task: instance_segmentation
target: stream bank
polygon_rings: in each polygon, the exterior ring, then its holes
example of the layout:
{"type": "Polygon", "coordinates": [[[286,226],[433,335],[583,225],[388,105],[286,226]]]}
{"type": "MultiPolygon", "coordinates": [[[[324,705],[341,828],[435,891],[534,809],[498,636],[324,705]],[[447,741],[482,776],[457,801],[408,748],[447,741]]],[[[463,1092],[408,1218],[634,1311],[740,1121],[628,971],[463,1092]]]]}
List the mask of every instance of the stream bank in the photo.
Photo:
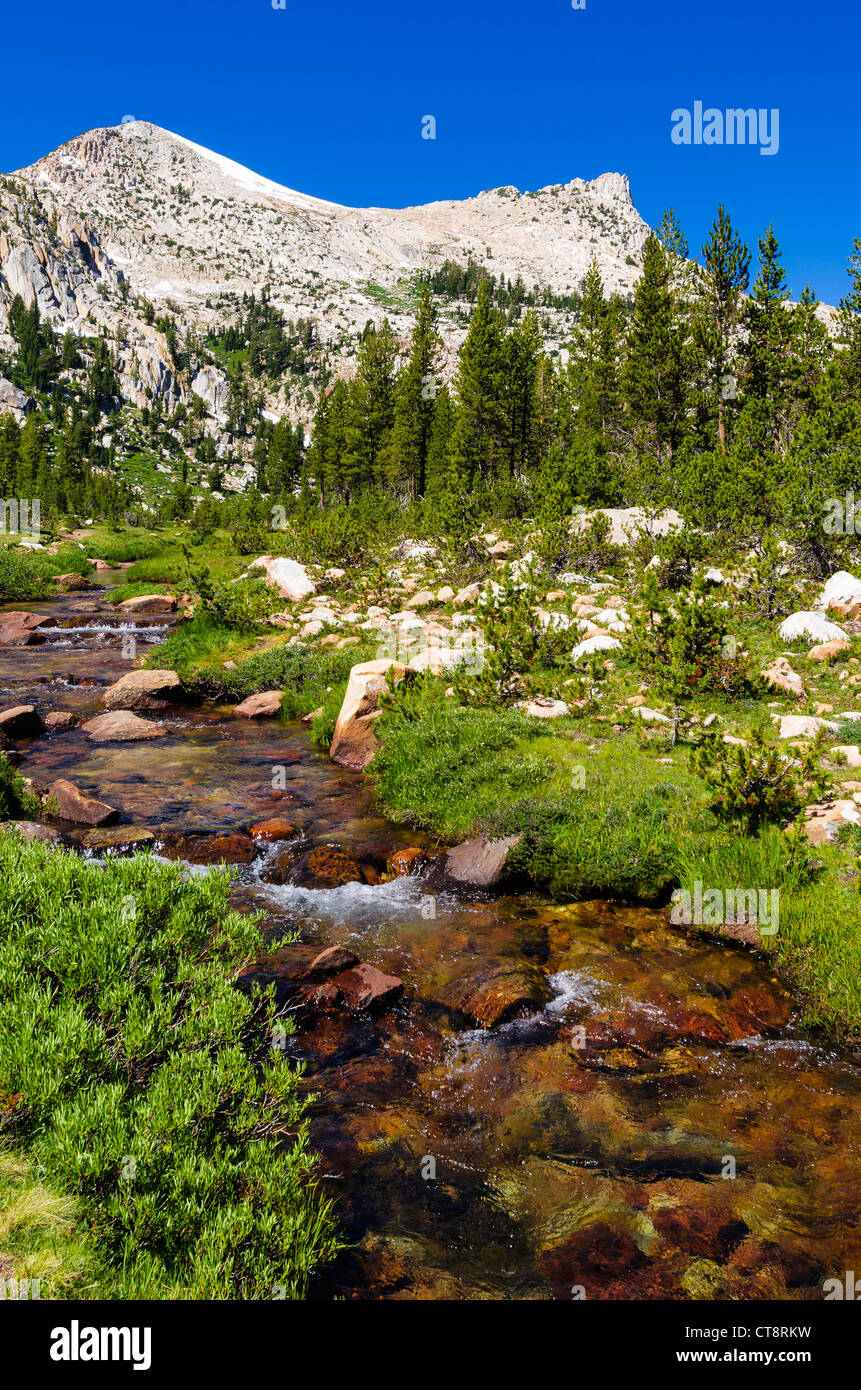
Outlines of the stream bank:
{"type": "MultiPolygon", "coordinates": [[[[574,1285],[598,1299],[822,1298],[822,1281],[856,1267],[861,1199],[861,1067],[851,1049],[818,1043],[799,1027],[792,1000],[761,958],[674,932],[659,911],[595,902],[562,907],[530,892],[481,899],[428,888],[414,875],[376,882],[395,851],[422,843],[381,818],[360,779],[333,766],[300,726],[235,719],[226,708],[204,704],[158,714],[167,734],[153,743],[93,744],[78,726],[17,741],[21,772],[43,785],[63,776],[119,809],[122,826],[151,834],[154,852],[200,859],[199,842],[240,835],[259,821],[282,816],[296,833],[288,839],[256,841],[232,888],[234,905],[263,914],[268,953],[259,963],[290,1000],[319,951],[339,945],[405,985],[401,998],[378,1016],[336,1006],[302,1014],[290,1050],[304,1064],[313,1094],[311,1137],[349,1249],[315,1282],[319,1298],[571,1298],[574,1285]],[[317,888],[289,879],[277,862],[293,848],[331,845],[358,860],[364,879],[317,888]]],[[[63,710],[83,720],[100,712],[103,690],[130,669],[122,638],[155,644],[168,628],[164,621],[124,620],[96,594],[84,613],[75,595],[26,608],[50,616],[35,646],[0,648],[2,706],[32,702],[42,715],[63,710]]],[[[86,832],[65,827],[80,844],[86,832]]]]}

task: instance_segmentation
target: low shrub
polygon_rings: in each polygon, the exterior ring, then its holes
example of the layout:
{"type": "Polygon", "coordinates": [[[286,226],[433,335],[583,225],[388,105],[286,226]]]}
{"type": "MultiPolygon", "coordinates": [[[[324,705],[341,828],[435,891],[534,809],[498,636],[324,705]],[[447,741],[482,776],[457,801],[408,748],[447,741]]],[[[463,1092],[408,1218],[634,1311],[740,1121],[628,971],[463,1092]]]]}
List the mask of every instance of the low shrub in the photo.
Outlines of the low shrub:
{"type": "Polygon", "coordinates": [[[186,880],[180,865],[163,866],[144,855],[97,865],[42,844],[25,842],[13,831],[0,839],[0,1123],[17,1148],[30,1157],[52,1190],[74,1197],[100,1256],[100,1295],[128,1299],[200,1299],[302,1297],[311,1272],[336,1249],[330,1210],[314,1184],[299,1071],[270,1039],[289,1035],[289,1020],[273,1035],[277,1015],[270,999],[237,991],[233,978],[261,945],[257,921],[227,909],[229,875],[220,871],[186,880]]]}
{"type": "Polygon", "coordinates": [[[38,798],[27,790],[24,780],[4,754],[0,752],[0,822],[15,819],[32,819],[38,816],[40,808],[38,798]]]}

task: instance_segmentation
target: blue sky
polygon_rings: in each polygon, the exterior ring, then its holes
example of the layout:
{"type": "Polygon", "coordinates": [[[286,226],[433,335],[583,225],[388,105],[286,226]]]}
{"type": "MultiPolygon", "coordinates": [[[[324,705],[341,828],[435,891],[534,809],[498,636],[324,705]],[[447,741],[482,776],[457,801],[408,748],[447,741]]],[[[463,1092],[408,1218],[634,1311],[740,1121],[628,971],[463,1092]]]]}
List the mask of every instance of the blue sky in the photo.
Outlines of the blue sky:
{"type": "Polygon", "coordinates": [[[861,6],[854,0],[586,0],[586,10],[573,10],[571,0],[286,0],[283,11],[267,0],[155,0],[129,5],[92,0],[84,7],[44,0],[37,6],[8,6],[4,18],[4,80],[0,89],[0,170],[19,168],[87,128],[118,124],[126,114],[155,122],[302,191],[352,205],[402,205],[470,194],[505,183],[527,190],[611,170],[627,173],[640,214],[655,224],[665,207],[675,206],[693,250],[700,250],[720,199],[752,247],[768,221],[774,222],[794,296],[808,280],[822,299],[834,303],[847,290],[846,259],[861,228],[857,62],[861,44],[861,6]],[[676,146],[670,139],[672,111],[698,101],[713,107],[778,108],[781,146],[773,157],[749,146],[676,146]],[[437,118],[437,140],[420,138],[424,115],[437,118]]]}

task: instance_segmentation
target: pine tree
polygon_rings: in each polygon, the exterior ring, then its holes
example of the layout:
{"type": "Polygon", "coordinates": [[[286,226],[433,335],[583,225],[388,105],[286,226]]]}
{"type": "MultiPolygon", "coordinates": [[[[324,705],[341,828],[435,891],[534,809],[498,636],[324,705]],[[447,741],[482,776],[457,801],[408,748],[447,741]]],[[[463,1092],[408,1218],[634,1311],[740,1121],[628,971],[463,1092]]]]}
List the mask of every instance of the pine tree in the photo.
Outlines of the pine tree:
{"type": "Polygon", "coordinates": [[[857,401],[861,396],[861,238],[855,238],[853,245],[853,250],[849,260],[849,273],[851,280],[851,291],[840,301],[839,318],[841,342],[845,349],[842,364],[842,370],[849,392],[857,401]]]}
{"type": "Polygon", "coordinates": [[[454,472],[469,489],[477,477],[486,484],[496,479],[501,459],[505,454],[506,414],[503,393],[502,333],[499,314],[491,305],[489,282],[483,277],[479,285],[478,296],[466,339],[460,351],[456,381],[457,406],[451,445],[454,472]]]}
{"type": "Polygon", "coordinates": [[[633,421],[635,436],[640,435],[641,448],[653,453],[660,470],[665,450],[671,454],[680,434],[684,409],[683,356],[687,325],[678,319],[672,294],[669,257],[657,236],[650,232],[644,248],[642,273],[635,290],[633,316],[628,337],[628,354],[622,376],[628,412],[633,421]]]}
{"type": "Polygon", "coordinates": [[[692,698],[699,688],[708,689],[719,683],[723,663],[723,615],[702,579],[696,578],[689,590],[681,590],[671,598],[660,586],[654,570],[647,570],[643,588],[643,612],[633,615],[627,645],[633,659],[659,694],[673,703],[673,744],[677,744],[681,720],[681,706],[692,698]]]}
{"type": "Polygon", "coordinates": [[[535,454],[536,392],[542,348],[542,339],[536,314],[531,309],[504,339],[502,357],[502,368],[504,376],[503,399],[507,406],[507,418],[506,422],[508,466],[511,477],[523,477],[536,459],[535,454]]]}
{"type": "Polygon", "coordinates": [[[788,389],[794,425],[800,414],[808,413],[812,409],[818,385],[825,369],[833,354],[832,340],[825,325],[817,314],[819,303],[809,286],[805,285],[801,298],[791,313],[791,342],[787,367],[788,389]]]}
{"type": "Polygon", "coordinates": [[[29,497],[36,497],[35,486],[40,470],[45,460],[45,433],[35,414],[31,414],[25,422],[20,434],[18,453],[18,466],[16,484],[20,496],[29,497]]]}
{"type": "Polygon", "coordinates": [[[578,324],[573,339],[567,374],[575,410],[575,432],[580,440],[605,451],[621,410],[618,374],[623,311],[618,299],[605,300],[602,279],[594,258],[584,280],[583,294],[578,324]]]}
{"type": "Polygon", "coordinates": [[[302,461],[302,450],[299,430],[294,431],[288,420],[282,417],[275,425],[267,456],[265,478],[269,492],[275,497],[293,491],[300,476],[302,461]]]}
{"type": "Polygon", "coordinates": [[[790,347],[791,319],[785,305],[788,293],[777,240],[771,225],[759,242],[759,272],[744,314],[748,331],[747,354],[749,369],[749,389],[765,406],[775,448],[780,436],[780,421],[786,408],[787,359],[790,347]]]}
{"type": "Polygon", "coordinates": [[[732,356],[733,342],[741,311],[742,296],[748,287],[750,253],[734,229],[724,207],[720,205],[709,238],[702,251],[705,267],[702,283],[702,292],[697,319],[697,336],[706,376],[706,391],[711,400],[716,402],[719,447],[722,453],[726,448],[726,401],[733,398],[732,356]]]}
{"type": "Polygon", "coordinates": [[[454,418],[454,406],[448,387],[444,384],[438,392],[435,405],[431,435],[428,446],[426,499],[430,513],[436,520],[435,501],[446,487],[448,462],[454,418]]]}
{"type": "Polygon", "coordinates": [[[0,498],[9,498],[21,494],[17,486],[19,450],[21,430],[13,415],[9,412],[0,414],[0,498]]]}
{"type": "Polygon", "coordinates": [[[405,485],[412,498],[423,497],[427,486],[428,467],[437,397],[441,386],[438,375],[442,344],[436,329],[436,314],[429,284],[425,283],[421,286],[409,358],[399,377],[395,398],[392,448],[398,481],[405,485]]]}
{"type": "Polygon", "coordinates": [[[667,255],[670,284],[682,302],[689,300],[694,293],[696,270],[689,260],[689,246],[674,209],[669,209],[664,212],[656,234],[667,255]]]}
{"type": "Polygon", "coordinates": [[[346,501],[367,490],[385,484],[388,458],[387,449],[394,420],[396,341],[387,318],[378,329],[373,326],[364,336],[358,352],[356,377],[350,385],[345,427],[345,445],[341,463],[340,488],[346,501]]]}
{"type": "Polygon", "coordinates": [[[306,456],[302,477],[302,487],[304,494],[314,492],[323,507],[336,498],[343,500],[346,494],[342,463],[346,447],[347,420],[350,409],[350,390],[346,382],[340,379],[321,392],[312,430],[312,444],[306,456]]]}

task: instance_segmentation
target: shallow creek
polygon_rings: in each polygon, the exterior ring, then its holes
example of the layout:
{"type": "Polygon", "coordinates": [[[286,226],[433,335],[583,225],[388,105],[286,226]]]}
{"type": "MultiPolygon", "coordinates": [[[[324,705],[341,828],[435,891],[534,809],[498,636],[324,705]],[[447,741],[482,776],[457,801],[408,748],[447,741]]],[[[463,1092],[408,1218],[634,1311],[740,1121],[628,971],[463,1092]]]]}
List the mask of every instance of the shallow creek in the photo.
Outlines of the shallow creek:
{"type": "MultiPolygon", "coordinates": [[[[267,846],[241,872],[232,892],[237,907],[263,913],[270,969],[288,979],[326,945],[348,944],[361,959],[405,981],[404,999],[378,1019],[323,1013],[291,1039],[291,1051],[306,1062],[314,1144],[322,1155],[322,1177],[350,1246],[314,1288],[319,1298],[570,1298],[576,1286],[589,1298],[822,1298],[822,1280],[861,1268],[861,1060],[848,1049],[819,1043],[799,1029],[791,1000],[764,963],[747,953],[680,935],[657,912],[598,903],[561,907],[532,894],[481,901],[427,895],[417,878],[316,890],[264,881],[268,864],[284,845],[267,846]],[[546,1003],[493,1029],[475,1028],[458,1005],[470,989],[514,971],[541,972],[546,1003]],[[282,937],[298,928],[299,940],[286,946],[282,937]]],[[[60,775],[121,810],[123,824],[152,829],[158,837],[197,831],[234,831],[271,815],[287,815],[304,841],[342,846],[364,862],[382,865],[394,849],[423,841],[377,815],[361,779],[332,766],[300,726],[235,719],[228,709],[202,706],[160,716],[170,735],[154,743],[93,745],[78,728],[18,742],[22,771],[44,785],[60,775]],[[284,768],[284,791],[272,791],[272,768],[284,768]]],[[[121,621],[101,596],[77,594],[53,602],[12,605],[56,618],[33,647],[0,647],[1,704],[33,702],[41,712],[98,713],[102,688],[130,670],[121,621]]],[[[159,619],[134,624],[139,646],[160,641],[166,628],[159,619]]]]}

